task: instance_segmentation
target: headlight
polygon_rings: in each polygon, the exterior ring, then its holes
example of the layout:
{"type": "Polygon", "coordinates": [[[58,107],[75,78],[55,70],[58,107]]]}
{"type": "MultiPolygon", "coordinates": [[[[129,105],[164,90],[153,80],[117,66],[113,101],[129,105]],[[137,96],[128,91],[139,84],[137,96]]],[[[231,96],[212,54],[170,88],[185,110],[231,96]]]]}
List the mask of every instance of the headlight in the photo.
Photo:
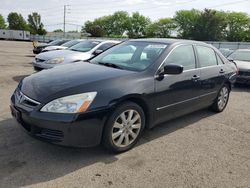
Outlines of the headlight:
{"type": "Polygon", "coordinates": [[[64,58],[55,58],[50,60],[49,60],[45,63],[52,64],[59,64],[64,62],[64,58]]]}
{"type": "Polygon", "coordinates": [[[41,110],[43,112],[63,113],[76,113],[85,112],[88,108],[94,99],[97,93],[98,92],[89,92],[87,93],[72,95],[56,99],[46,104],[41,110]]]}

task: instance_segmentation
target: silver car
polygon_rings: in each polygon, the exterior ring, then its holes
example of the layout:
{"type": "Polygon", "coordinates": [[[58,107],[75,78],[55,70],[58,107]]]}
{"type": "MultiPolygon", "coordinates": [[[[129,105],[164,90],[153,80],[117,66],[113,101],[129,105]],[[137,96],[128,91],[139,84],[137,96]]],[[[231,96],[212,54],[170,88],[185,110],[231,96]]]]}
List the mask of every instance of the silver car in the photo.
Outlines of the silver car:
{"type": "Polygon", "coordinates": [[[90,39],[81,42],[65,50],[51,51],[43,53],[40,54],[36,56],[32,63],[35,70],[38,71],[44,69],[48,69],[57,66],[65,64],[72,63],[76,62],[90,59],[92,57],[97,55],[101,53],[107,49],[121,42],[120,41],[108,40],[106,40],[90,39]]]}
{"type": "Polygon", "coordinates": [[[53,46],[49,46],[43,49],[42,52],[45,52],[57,50],[63,50],[71,47],[85,40],[83,39],[74,39],[76,40],[72,40],[67,42],[62,45],[53,46]]]}
{"type": "Polygon", "coordinates": [[[233,60],[235,62],[237,66],[239,71],[238,74],[236,81],[236,83],[240,83],[242,84],[247,83],[245,84],[250,83],[250,49],[239,49],[232,53],[228,58],[229,60],[233,60]]]}

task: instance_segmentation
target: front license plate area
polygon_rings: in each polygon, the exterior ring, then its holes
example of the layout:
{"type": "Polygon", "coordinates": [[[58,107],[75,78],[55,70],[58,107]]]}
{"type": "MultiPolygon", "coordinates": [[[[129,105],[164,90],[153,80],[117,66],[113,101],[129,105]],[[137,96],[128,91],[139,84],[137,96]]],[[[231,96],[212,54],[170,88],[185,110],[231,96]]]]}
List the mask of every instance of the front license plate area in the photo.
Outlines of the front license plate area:
{"type": "Polygon", "coordinates": [[[21,114],[18,110],[11,106],[11,108],[10,106],[12,116],[20,123],[21,123],[21,114]]]}

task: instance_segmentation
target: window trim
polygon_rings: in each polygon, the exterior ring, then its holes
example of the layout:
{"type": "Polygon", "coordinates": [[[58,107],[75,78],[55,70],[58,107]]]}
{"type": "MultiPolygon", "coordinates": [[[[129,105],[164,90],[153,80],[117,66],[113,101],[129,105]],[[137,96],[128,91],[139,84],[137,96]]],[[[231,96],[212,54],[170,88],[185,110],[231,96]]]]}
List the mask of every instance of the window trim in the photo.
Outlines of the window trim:
{"type": "MultiPolygon", "coordinates": [[[[193,69],[183,70],[183,72],[186,72],[196,70],[199,68],[198,65],[198,59],[197,55],[196,50],[193,44],[179,44],[175,46],[174,46],[167,55],[161,63],[156,71],[154,75],[155,79],[158,76],[160,71],[164,65],[164,64],[167,59],[172,53],[176,48],[183,46],[192,46],[194,54],[195,60],[195,68],[193,69]]],[[[164,76],[166,75],[168,74],[164,74],[164,76]]]]}
{"type": "Polygon", "coordinates": [[[217,61],[217,65],[219,66],[220,65],[224,65],[225,63],[224,62],[219,55],[215,52],[217,61]],[[223,63],[221,64],[219,64],[218,58],[219,59],[221,59],[219,60],[223,63]]]}

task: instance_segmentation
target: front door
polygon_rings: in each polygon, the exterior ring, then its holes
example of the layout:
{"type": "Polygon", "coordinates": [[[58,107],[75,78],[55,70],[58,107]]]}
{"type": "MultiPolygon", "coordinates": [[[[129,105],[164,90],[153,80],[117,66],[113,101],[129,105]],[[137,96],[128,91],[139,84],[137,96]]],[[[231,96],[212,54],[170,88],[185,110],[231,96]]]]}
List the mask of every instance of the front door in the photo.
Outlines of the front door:
{"type": "Polygon", "coordinates": [[[184,69],[183,73],[176,75],[165,75],[164,79],[160,80],[155,79],[155,89],[156,93],[155,98],[155,123],[157,124],[181,115],[196,110],[196,103],[201,91],[199,79],[200,79],[200,70],[195,67],[197,67],[195,54],[194,49],[192,45],[182,45],[175,48],[170,54],[164,63],[160,68],[161,69],[168,64],[183,65],[184,69]]]}

